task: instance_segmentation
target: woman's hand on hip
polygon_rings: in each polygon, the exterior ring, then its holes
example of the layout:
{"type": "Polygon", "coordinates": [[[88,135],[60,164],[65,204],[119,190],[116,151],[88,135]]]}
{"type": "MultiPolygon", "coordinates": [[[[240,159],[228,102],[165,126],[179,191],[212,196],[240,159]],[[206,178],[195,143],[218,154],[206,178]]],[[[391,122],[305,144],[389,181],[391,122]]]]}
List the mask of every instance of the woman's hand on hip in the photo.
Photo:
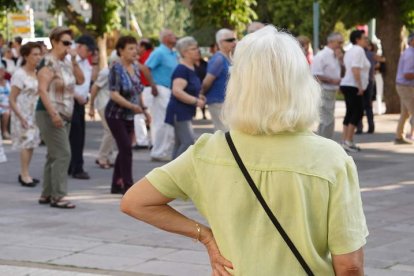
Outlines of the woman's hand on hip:
{"type": "Polygon", "coordinates": [[[202,235],[200,240],[205,246],[207,250],[210,259],[210,263],[212,268],[212,276],[228,276],[232,275],[225,268],[233,269],[233,264],[228,260],[224,258],[221,254],[214,237],[210,229],[206,228],[201,230],[202,235]]]}

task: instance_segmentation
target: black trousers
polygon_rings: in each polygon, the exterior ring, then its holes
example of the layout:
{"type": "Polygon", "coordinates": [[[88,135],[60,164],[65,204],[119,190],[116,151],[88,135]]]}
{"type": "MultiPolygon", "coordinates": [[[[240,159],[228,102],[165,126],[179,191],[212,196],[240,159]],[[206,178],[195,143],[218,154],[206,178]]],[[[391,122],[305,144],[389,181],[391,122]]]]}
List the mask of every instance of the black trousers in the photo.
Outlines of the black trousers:
{"type": "Polygon", "coordinates": [[[361,95],[357,95],[358,91],[358,88],[349,86],[340,86],[340,91],[344,94],[346,107],[346,113],[343,121],[343,125],[347,126],[350,124],[357,126],[360,121],[361,121],[363,114],[363,96],[361,95]]]}
{"type": "Polygon", "coordinates": [[[83,153],[85,141],[85,106],[78,104],[75,99],[74,109],[71,123],[71,127],[69,137],[70,144],[71,150],[71,160],[68,173],[72,175],[83,172],[83,166],[84,162],[83,157],[83,153]]]}
{"type": "MultiPolygon", "coordinates": [[[[364,109],[368,124],[368,131],[374,131],[375,126],[374,123],[374,117],[372,104],[373,98],[374,93],[375,83],[374,81],[370,80],[366,90],[364,91],[363,98],[363,109],[364,109]]],[[[363,125],[362,118],[358,125],[358,126],[357,130],[362,132],[363,128],[363,125]]]]}
{"type": "Polygon", "coordinates": [[[111,189],[115,190],[123,188],[125,192],[131,187],[133,183],[132,168],[132,159],[133,155],[132,150],[132,143],[131,138],[134,132],[134,121],[130,120],[116,119],[106,117],[107,122],[113,136],[116,142],[118,149],[118,154],[115,161],[111,189]]]}

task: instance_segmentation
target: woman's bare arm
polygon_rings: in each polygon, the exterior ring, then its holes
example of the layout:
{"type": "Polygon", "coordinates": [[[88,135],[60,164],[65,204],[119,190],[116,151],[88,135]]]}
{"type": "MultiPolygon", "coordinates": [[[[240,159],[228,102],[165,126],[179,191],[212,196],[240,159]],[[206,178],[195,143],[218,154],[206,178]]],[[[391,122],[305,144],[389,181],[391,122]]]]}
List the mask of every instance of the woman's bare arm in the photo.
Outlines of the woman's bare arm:
{"type": "Polygon", "coordinates": [[[172,92],[175,97],[180,101],[187,104],[201,107],[205,104],[203,100],[191,95],[184,91],[184,89],[187,85],[187,80],[181,78],[177,78],[173,80],[172,88],[172,92]]]}
{"type": "Polygon", "coordinates": [[[38,72],[37,76],[38,80],[38,88],[39,96],[46,110],[51,118],[54,125],[54,126],[58,128],[63,127],[63,120],[53,106],[49,99],[48,92],[49,85],[53,78],[53,73],[49,68],[45,67],[44,67],[38,72]]]}
{"type": "Polygon", "coordinates": [[[12,110],[16,115],[21,122],[24,128],[26,128],[28,127],[26,119],[23,116],[17,106],[17,98],[21,91],[19,88],[13,85],[11,88],[11,92],[9,96],[9,100],[10,106],[12,110]]]}
{"type": "Polygon", "coordinates": [[[363,262],[364,264],[364,256],[363,249],[362,247],[356,251],[347,254],[337,255],[332,255],[332,260],[335,273],[336,276],[364,276],[363,262]]]}
{"type": "Polygon", "coordinates": [[[205,245],[209,254],[211,263],[213,270],[217,271],[217,275],[230,275],[224,267],[232,268],[232,264],[221,255],[218,248],[211,230],[207,227],[188,218],[168,205],[173,199],[165,197],[145,178],[143,178],[129,189],[122,199],[121,204],[121,211],[133,217],[166,231],[182,235],[190,238],[197,239],[205,245]],[[195,224],[199,225],[201,232],[199,233],[195,224]]]}

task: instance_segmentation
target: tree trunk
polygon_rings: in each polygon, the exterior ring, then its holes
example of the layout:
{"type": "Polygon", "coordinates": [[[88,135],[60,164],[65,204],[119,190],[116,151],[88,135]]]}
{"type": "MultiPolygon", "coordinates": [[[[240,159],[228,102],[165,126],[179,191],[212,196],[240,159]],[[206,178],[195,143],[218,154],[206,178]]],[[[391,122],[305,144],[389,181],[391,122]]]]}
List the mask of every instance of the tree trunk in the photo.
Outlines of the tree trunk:
{"type": "Polygon", "coordinates": [[[97,39],[97,43],[99,50],[99,68],[101,69],[108,65],[107,52],[107,44],[106,46],[107,38],[107,34],[102,35],[104,36],[99,36],[97,39]]]}
{"type": "Polygon", "coordinates": [[[383,48],[383,54],[386,59],[386,70],[384,74],[384,99],[386,106],[386,113],[391,114],[400,112],[400,104],[398,95],[395,88],[395,81],[399,59],[402,49],[402,35],[403,23],[401,19],[401,15],[398,4],[398,1],[392,0],[380,0],[380,15],[377,19],[377,32],[378,36],[381,40],[382,50],[383,48]]]}

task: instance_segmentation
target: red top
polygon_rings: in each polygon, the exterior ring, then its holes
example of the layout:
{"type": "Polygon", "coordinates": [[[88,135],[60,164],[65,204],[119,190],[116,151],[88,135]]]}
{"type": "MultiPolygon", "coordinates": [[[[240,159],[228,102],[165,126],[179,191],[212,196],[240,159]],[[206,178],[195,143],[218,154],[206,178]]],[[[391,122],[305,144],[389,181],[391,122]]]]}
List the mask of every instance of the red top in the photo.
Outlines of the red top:
{"type": "MultiPolygon", "coordinates": [[[[138,62],[142,64],[145,64],[146,61],[149,57],[152,51],[153,50],[147,50],[138,58],[138,62]]],[[[144,86],[149,86],[150,84],[143,74],[141,70],[140,72],[140,76],[141,82],[144,86]]]]}

